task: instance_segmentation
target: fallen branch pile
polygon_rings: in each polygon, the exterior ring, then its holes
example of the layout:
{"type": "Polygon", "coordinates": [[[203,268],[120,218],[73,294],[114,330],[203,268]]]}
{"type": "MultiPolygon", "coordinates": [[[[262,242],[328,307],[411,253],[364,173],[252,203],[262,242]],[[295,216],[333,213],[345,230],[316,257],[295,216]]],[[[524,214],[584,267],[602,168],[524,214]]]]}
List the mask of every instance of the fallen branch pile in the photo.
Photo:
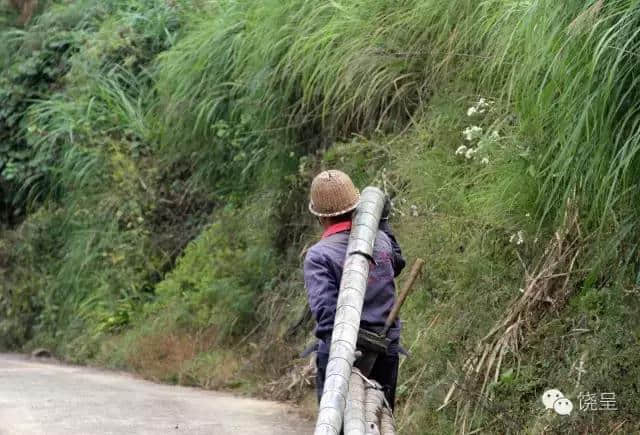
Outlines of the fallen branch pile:
{"type": "Polygon", "coordinates": [[[316,376],[315,357],[304,359],[296,360],[284,375],[278,379],[270,382],[264,387],[264,394],[271,399],[280,400],[290,400],[299,401],[313,389],[315,374],[316,376]]]}

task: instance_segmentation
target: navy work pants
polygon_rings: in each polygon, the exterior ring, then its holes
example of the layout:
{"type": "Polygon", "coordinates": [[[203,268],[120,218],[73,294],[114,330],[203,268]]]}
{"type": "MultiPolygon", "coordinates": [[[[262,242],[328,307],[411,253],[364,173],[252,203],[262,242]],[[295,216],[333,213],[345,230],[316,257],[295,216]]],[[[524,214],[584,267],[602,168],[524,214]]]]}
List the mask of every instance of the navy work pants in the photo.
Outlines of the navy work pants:
{"type": "MultiPolygon", "coordinates": [[[[382,385],[384,389],[385,396],[392,410],[394,409],[395,396],[397,381],[399,362],[399,356],[397,355],[380,355],[378,356],[370,374],[369,378],[376,381],[382,385]]],[[[317,372],[316,379],[316,389],[319,402],[322,395],[329,355],[318,351],[316,359],[317,372]]]]}

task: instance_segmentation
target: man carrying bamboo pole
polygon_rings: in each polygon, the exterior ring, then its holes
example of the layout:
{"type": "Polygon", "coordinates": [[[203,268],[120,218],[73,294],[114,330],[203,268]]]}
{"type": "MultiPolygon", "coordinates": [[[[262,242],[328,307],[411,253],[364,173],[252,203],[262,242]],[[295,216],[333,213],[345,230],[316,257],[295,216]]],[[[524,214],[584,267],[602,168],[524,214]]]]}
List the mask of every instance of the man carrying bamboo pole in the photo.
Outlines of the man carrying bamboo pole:
{"type": "MultiPolygon", "coordinates": [[[[310,248],[304,259],[304,279],[310,308],[316,321],[315,335],[318,339],[316,388],[319,400],[322,395],[339,290],[352,220],[352,214],[359,202],[359,192],[347,174],[337,170],[328,170],[317,175],[311,185],[309,209],[318,219],[324,229],[321,240],[310,248]]],[[[387,197],[376,239],[359,328],[377,333],[383,330],[395,301],[395,287],[394,278],[404,269],[405,261],[388,222],[390,204],[387,197]]],[[[377,356],[368,376],[383,386],[387,400],[393,409],[399,362],[400,320],[396,319],[386,333],[390,341],[386,353],[377,356]]]]}

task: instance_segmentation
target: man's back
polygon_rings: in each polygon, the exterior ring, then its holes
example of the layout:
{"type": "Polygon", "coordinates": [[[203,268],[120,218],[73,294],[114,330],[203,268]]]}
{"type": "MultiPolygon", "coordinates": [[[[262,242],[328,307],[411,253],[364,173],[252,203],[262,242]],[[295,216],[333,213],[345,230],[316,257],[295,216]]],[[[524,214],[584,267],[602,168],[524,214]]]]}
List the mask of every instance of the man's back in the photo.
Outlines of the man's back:
{"type": "MultiPolygon", "coordinates": [[[[305,286],[308,292],[310,307],[317,321],[316,335],[322,342],[319,347],[328,349],[333,323],[339,289],[349,236],[349,231],[342,231],[328,235],[311,247],[306,256],[304,266],[305,286]]],[[[374,247],[373,260],[370,267],[368,283],[363,306],[361,320],[361,328],[377,331],[382,328],[390,312],[395,300],[395,288],[394,277],[401,268],[393,245],[394,241],[383,231],[378,231],[374,247]]],[[[400,323],[398,319],[389,332],[389,337],[396,343],[400,333],[400,323]]]]}

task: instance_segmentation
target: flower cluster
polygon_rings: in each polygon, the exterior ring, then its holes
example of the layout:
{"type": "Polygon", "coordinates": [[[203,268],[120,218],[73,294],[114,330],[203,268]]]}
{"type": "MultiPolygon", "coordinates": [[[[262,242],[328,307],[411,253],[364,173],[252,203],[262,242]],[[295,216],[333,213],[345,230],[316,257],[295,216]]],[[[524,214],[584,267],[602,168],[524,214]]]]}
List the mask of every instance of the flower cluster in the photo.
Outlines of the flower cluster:
{"type": "MultiPolygon", "coordinates": [[[[486,148],[499,141],[500,136],[497,130],[493,130],[490,134],[481,127],[477,125],[470,125],[461,132],[467,144],[459,147],[455,150],[455,155],[464,157],[465,159],[470,160],[480,157],[481,164],[489,164],[489,159],[486,148]]],[[[481,97],[474,105],[468,108],[467,115],[470,117],[485,113],[490,111],[493,102],[481,97]]]]}
{"type": "Polygon", "coordinates": [[[489,101],[484,98],[480,98],[474,105],[468,108],[467,113],[468,116],[471,117],[477,114],[482,114],[486,112],[490,107],[493,103],[489,101]]]}
{"type": "MultiPolygon", "coordinates": [[[[471,143],[477,142],[475,147],[471,146],[462,145],[455,150],[455,155],[463,156],[467,159],[474,159],[477,153],[484,149],[485,145],[497,142],[500,138],[499,133],[495,130],[488,136],[484,135],[484,131],[481,127],[473,125],[466,128],[462,133],[465,140],[471,143]]],[[[480,161],[484,164],[489,164],[489,159],[485,152],[485,154],[480,161]]]]}
{"type": "Polygon", "coordinates": [[[474,126],[467,127],[463,132],[464,137],[467,141],[471,142],[481,137],[483,133],[483,129],[480,127],[474,125],[474,126]]]}
{"type": "Polygon", "coordinates": [[[478,150],[477,148],[469,147],[462,145],[456,150],[455,154],[458,155],[463,155],[467,159],[472,159],[477,151],[478,150]]]}
{"type": "Polygon", "coordinates": [[[520,245],[524,243],[524,232],[521,230],[516,233],[512,234],[509,240],[510,243],[515,243],[516,245],[520,245]]]}

